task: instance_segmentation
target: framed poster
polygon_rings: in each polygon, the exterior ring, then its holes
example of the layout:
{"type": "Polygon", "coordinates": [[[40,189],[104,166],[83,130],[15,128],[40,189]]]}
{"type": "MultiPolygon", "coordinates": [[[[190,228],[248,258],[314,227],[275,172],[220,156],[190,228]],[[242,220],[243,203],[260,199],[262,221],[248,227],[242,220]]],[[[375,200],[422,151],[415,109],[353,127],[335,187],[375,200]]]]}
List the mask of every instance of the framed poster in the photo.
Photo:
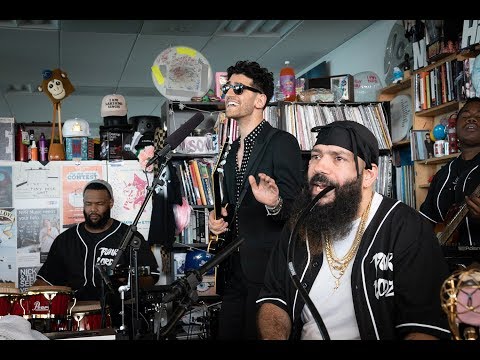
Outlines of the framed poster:
{"type": "Polygon", "coordinates": [[[344,102],[353,102],[353,77],[347,73],[343,75],[335,76],[330,77],[330,89],[334,95],[334,99],[344,102]]]}

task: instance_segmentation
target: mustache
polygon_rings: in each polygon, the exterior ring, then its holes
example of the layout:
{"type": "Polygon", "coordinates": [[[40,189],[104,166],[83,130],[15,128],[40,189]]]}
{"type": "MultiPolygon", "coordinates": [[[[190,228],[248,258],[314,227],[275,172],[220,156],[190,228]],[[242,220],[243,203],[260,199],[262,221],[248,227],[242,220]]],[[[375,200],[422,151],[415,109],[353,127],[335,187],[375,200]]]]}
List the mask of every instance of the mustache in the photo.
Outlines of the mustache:
{"type": "Polygon", "coordinates": [[[340,185],[336,182],[329,179],[323,174],[318,173],[312,176],[308,183],[311,190],[317,183],[321,183],[325,185],[326,186],[332,186],[336,188],[340,187],[338,186],[340,185]]]}

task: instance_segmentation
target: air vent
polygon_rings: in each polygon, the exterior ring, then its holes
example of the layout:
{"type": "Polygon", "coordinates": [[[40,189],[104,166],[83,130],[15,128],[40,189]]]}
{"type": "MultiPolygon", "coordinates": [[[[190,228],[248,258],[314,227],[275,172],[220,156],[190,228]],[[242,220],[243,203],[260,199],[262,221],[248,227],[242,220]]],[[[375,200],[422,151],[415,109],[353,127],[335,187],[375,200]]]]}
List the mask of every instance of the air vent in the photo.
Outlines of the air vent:
{"type": "Polygon", "coordinates": [[[281,37],[283,36],[297,25],[301,20],[226,20],[218,30],[216,35],[221,36],[238,36],[261,37],[281,37]]]}
{"type": "Polygon", "coordinates": [[[58,30],[59,26],[58,27],[59,21],[57,20],[0,20],[0,27],[22,28],[23,29],[35,29],[54,30],[58,30]]]}
{"type": "Polygon", "coordinates": [[[30,93],[34,92],[34,87],[33,89],[32,84],[9,84],[6,89],[6,93],[30,93]]]}

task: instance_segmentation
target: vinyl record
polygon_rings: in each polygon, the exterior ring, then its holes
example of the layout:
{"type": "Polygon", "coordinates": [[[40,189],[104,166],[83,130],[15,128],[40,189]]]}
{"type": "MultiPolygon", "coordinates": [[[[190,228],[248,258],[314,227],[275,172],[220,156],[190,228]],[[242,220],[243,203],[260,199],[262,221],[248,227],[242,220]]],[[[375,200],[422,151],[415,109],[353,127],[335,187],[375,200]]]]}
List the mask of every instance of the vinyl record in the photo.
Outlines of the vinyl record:
{"type": "Polygon", "coordinates": [[[212,82],[213,77],[210,65],[206,58],[199,52],[189,47],[181,46],[177,46],[168,48],[160,53],[155,60],[151,68],[153,82],[158,91],[169,100],[174,101],[191,101],[191,97],[203,97],[208,91],[212,82]]]}
{"type": "Polygon", "coordinates": [[[392,84],[393,80],[393,71],[394,67],[399,66],[405,61],[405,54],[408,53],[411,59],[413,55],[413,50],[412,45],[405,36],[405,31],[402,25],[396,22],[392,28],[388,38],[385,50],[384,63],[385,84],[388,85],[392,84]]]}
{"type": "Polygon", "coordinates": [[[412,112],[412,101],[410,95],[399,95],[390,101],[391,112],[391,116],[392,142],[395,143],[406,139],[409,132],[412,126],[412,121],[413,117],[412,112]]]}

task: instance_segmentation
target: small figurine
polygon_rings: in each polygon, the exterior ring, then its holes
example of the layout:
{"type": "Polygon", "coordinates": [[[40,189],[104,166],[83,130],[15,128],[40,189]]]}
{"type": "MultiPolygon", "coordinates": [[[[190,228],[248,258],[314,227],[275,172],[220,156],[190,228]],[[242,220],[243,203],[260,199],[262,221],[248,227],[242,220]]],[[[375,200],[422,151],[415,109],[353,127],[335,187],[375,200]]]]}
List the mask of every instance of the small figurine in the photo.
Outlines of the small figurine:
{"type": "Polygon", "coordinates": [[[425,141],[424,141],[427,152],[427,157],[429,158],[433,158],[434,156],[434,143],[431,138],[429,133],[428,131],[425,135],[425,141]]]}
{"type": "Polygon", "coordinates": [[[403,73],[400,69],[399,67],[394,67],[393,72],[393,83],[398,83],[402,81],[403,79],[403,73]]]}

